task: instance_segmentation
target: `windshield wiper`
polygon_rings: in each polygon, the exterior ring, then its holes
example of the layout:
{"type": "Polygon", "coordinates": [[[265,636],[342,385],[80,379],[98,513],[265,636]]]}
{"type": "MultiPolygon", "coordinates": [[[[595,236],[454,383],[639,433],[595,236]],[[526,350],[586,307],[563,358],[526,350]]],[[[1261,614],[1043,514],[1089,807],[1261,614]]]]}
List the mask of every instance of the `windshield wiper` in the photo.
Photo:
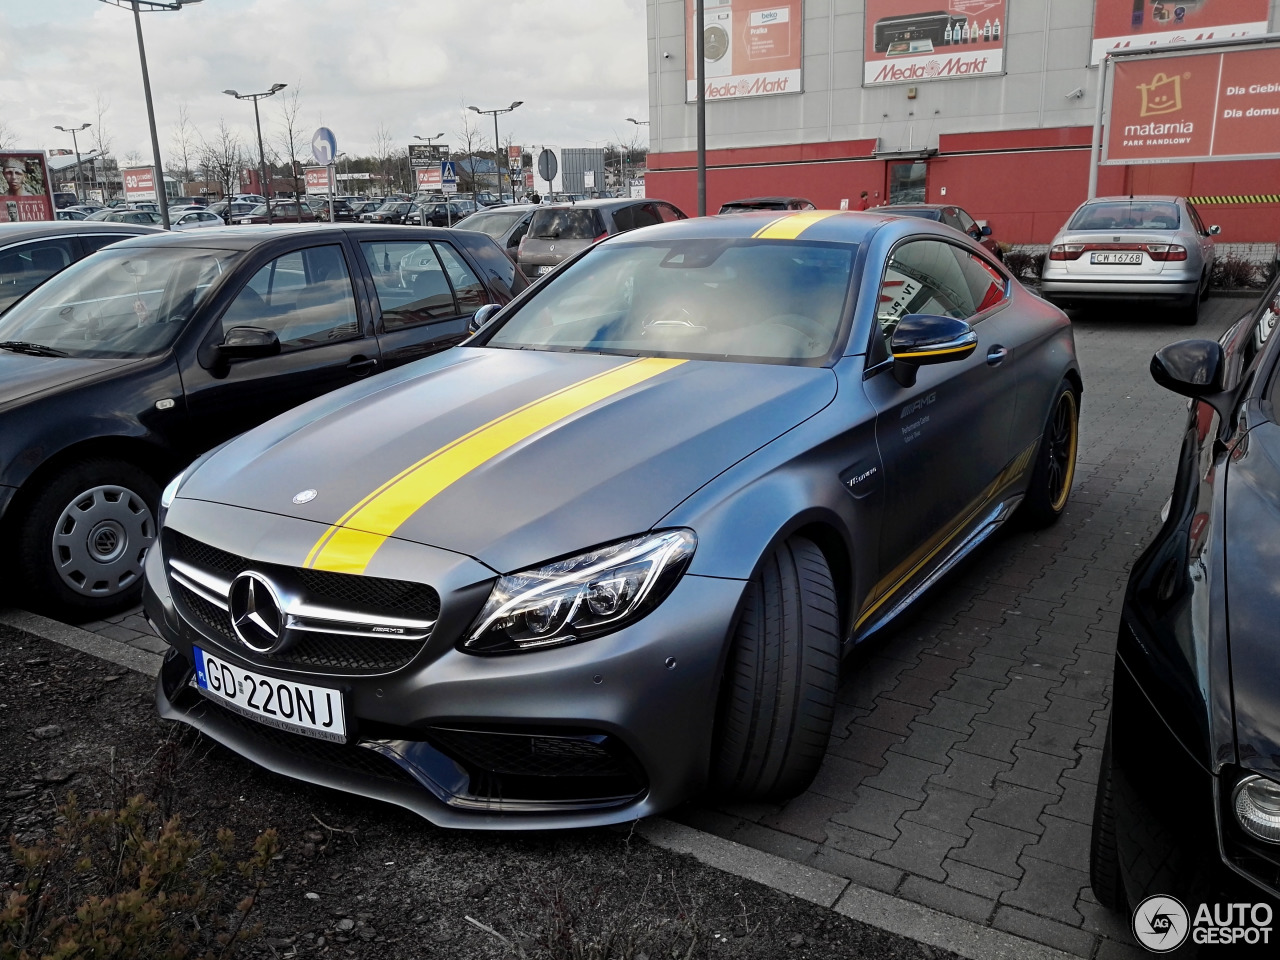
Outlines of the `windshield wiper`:
{"type": "Polygon", "coordinates": [[[57,349],[36,343],[20,341],[2,341],[0,345],[0,349],[9,350],[13,352],[44,357],[68,357],[67,353],[57,349]]]}

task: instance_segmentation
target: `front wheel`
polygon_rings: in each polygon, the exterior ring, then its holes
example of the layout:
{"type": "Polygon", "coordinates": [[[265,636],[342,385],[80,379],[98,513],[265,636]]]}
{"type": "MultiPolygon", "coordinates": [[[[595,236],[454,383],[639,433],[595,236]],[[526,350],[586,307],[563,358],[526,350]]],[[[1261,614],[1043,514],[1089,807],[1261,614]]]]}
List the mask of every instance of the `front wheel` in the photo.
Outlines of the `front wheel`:
{"type": "Polygon", "coordinates": [[[1070,380],[1064,379],[1060,384],[1037,451],[1028,488],[1020,509],[1021,518],[1032,528],[1046,527],[1056,522],[1065,509],[1074,476],[1078,436],[1079,392],[1070,380]]]}
{"type": "Polygon", "coordinates": [[[831,572],[822,551],[809,540],[793,536],[765,558],[747,586],[724,677],[718,713],[712,771],[713,787],[735,799],[776,800],[794,796],[810,785],[824,758],[832,724],[839,669],[839,618],[831,572]]]}
{"type": "Polygon", "coordinates": [[[77,463],[47,481],[25,508],[18,527],[19,574],[28,604],[62,616],[82,619],[100,616],[136,602],[142,589],[143,557],[157,536],[156,509],[160,490],[151,476],[129,462],[103,459],[77,463]]]}

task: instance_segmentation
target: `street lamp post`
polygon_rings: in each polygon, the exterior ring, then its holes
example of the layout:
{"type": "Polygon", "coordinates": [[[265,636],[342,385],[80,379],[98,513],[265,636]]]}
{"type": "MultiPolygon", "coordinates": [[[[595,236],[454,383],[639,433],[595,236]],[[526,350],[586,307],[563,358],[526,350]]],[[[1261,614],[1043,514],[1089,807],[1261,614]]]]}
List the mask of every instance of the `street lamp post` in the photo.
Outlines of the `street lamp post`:
{"type": "MultiPolygon", "coordinates": [[[[500,145],[498,134],[498,115],[508,113],[522,105],[523,101],[514,101],[509,107],[490,110],[483,110],[471,105],[469,109],[479,114],[486,115],[492,115],[494,120],[495,142],[494,156],[497,187],[499,200],[502,200],[501,175],[501,167],[498,156],[500,145]]],[[[514,201],[514,183],[512,187],[514,201]]]]}
{"type": "Polygon", "coordinates": [[[257,93],[241,94],[231,88],[222,92],[239,100],[252,100],[255,114],[255,124],[260,155],[260,173],[262,180],[262,187],[264,191],[267,222],[270,226],[273,222],[269,182],[266,178],[265,153],[262,139],[258,101],[265,98],[272,96],[288,85],[283,83],[274,83],[268,91],[257,93]]]}
{"type": "MultiPolygon", "coordinates": [[[[639,126],[646,126],[651,122],[647,120],[642,121],[635,118],[628,117],[627,120],[633,124],[639,126]]],[[[630,196],[630,185],[628,179],[627,186],[627,195],[630,196]]],[[[628,146],[628,155],[630,150],[628,146]]]]}
{"type": "Polygon", "coordinates": [[[80,165],[81,163],[76,134],[90,127],[92,123],[85,123],[77,127],[66,128],[60,125],[55,125],[54,129],[71,134],[73,139],[73,147],[76,160],[75,173],[74,177],[76,193],[79,203],[86,199],[81,195],[80,186],[80,165]]]}
{"type": "Polygon", "coordinates": [[[171,227],[156,125],[140,16],[140,11],[178,11],[184,6],[201,2],[201,0],[99,0],[105,3],[132,10],[134,16],[152,149],[156,191],[164,228],[171,227]]]}
{"type": "MultiPolygon", "coordinates": [[[[442,138],[446,135],[442,132],[432,136],[428,136],[414,135],[414,139],[426,142],[431,148],[434,141],[442,138]]],[[[411,155],[410,160],[410,175],[413,181],[412,185],[415,187],[416,194],[418,185],[416,169],[413,166],[411,155]]]]}

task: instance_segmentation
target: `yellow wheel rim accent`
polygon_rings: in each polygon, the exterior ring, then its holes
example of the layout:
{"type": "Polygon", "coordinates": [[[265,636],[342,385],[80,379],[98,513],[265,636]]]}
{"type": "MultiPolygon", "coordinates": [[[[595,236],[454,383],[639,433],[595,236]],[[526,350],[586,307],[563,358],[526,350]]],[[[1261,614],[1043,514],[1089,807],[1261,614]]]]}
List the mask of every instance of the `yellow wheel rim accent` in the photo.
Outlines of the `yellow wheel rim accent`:
{"type": "MultiPolygon", "coordinates": [[[[1068,431],[1066,457],[1066,462],[1062,472],[1062,480],[1061,489],[1051,501],[1053,512],[1058,513],[1065,507],[1073,482],[1078,436],[1078,410],[1074,392],[1068,389],[1059,396],[1058,407],[1066,406],[1067,427],[1068,431]]],[[[1054,451],[1050,449],[1050,458],[1054,456],[1054,451]]],[[[1052,497],[1054,491],[1050,491],[1052,497]]]]}

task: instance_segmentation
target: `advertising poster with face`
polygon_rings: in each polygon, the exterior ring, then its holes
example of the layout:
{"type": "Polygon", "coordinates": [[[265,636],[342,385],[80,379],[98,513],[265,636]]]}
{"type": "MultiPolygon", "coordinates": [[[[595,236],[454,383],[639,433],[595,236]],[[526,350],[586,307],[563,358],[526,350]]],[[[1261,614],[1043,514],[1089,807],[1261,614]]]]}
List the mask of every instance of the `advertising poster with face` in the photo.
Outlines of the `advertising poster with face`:
{"type": "Polygon", "coordinates": [[[22,222],[54,219],[52,192],[45,155],[42,151],[12,151],[0,153],[0,171],[3,175],[3,211],[0,222],[22,222]]]}
{"type": "Polygon", "coordinates": [[[1091,63],[1099,63],[1109,51],[1156,45],[1199,42],[1235,38],[1268,32],[1270,0],[1095,0],[1091,63]]]}
{"type": "Polygon", "coordinates": [[[1001,74],[1004,69],[1004,45],[1007,28],[1006,0],[866,0],[864,72],[864,86],[937,80],[1001,74]]]}
{"type": "Polygon", "coordinates": [[[1241,50],[1117,59],[1111,84],[1112,94],[1103,164],[1150,163],[1280,156],[1280,69],[1280,46],[1241,50]]]}
{"type": "Polygon", "coordinates": [[[707,100],[726,99],[802,92],[803,26],[803,0],[704,0],[703,24],[695,24],[695,0],[686,0],[687,72],[687,101],[697,100],[696,61],[696,34],[700,31],[703,35],[707,100]]]}

